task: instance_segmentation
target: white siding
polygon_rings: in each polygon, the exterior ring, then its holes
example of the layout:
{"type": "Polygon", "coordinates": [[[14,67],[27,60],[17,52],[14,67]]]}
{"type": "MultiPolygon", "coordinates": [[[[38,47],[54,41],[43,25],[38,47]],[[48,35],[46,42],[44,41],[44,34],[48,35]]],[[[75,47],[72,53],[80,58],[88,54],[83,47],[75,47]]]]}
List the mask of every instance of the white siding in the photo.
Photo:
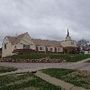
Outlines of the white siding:
{"type": "Polygon", "coordinates": [[[56,47],[56,52],[63,52],[63,48],[61,47],[56,47]]]}
{"type": "Polygon", "coordinates": [[[2,57],[10,56],[13,55],[12,50],[13,52],[13,47],[9,41],[7,40],[9,39],[4,39],[2,46],[2,57]],[[6,49],[5,49],[4,45],[5,46],[6,43],[6,49]]]}
{"type": "Polygon", "coordinates": [[[71,40],[72,41],[62,41],[61,44],[63,47],[68,47],[66,46],[73,47],[77,47],[77,43],[76,42],[71,40]]]}
{"type": "Polygon", "coordinates": [[[35,45],[32,41],[30,36],[27,34],[20,42],[21,45],[20,45],[22,48],[23,44],[28,45],[30,45],[30,49],[36,50],[36,46],[35,45]]]}

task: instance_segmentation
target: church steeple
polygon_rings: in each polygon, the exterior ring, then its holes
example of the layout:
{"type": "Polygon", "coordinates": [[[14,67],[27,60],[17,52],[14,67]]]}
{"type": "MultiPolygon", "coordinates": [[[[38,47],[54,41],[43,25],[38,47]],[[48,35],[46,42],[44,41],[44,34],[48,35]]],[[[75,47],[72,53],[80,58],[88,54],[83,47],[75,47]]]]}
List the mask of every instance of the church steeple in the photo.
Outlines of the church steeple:
{"type": "Polygon", "coordinates": [[[67,27],[67,33],[65,41],[66,40],[67,41],[71,40],[70,33],[69,34],[69,29],[67,27]]]}
{"type": "Polygon", "coordinates": [[[67,27],[67,37],[69,37],[69,29],[67,27]]]}

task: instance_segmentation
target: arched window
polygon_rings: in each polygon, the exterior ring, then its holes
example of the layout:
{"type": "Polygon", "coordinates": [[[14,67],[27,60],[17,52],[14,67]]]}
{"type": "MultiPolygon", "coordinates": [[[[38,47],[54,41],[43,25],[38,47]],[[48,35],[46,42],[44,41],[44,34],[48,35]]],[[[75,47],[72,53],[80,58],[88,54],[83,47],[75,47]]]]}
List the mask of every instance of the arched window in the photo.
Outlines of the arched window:
{"type": "Polygon", "coordinates": [[[16,49],[18,47],[15,46],[14,48],[16,49]]]}
{"type": "Polygon", "coordinates": [[[7,49],[7,44],[4,44],[4,49],[7,49]]]}
{"type": "Polygon", "coordinates": [[[53,50],[53,48],[50,48],[51,53],[53,50]]]}

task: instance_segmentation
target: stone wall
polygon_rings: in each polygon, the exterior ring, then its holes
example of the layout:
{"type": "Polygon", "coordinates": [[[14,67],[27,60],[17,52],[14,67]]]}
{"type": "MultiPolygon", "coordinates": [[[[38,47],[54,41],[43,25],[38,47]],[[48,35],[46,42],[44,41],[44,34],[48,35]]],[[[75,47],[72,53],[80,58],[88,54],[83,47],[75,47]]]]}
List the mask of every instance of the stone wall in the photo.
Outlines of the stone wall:
{"type": "Polygon", "coordinates": [[[6,58],[2,58],[0,61],[2,62],[6,62],[19,63],[60,63],[66,61],[62,59],[51,59],[47,57],[46,58],[36,59],[18,59],[6,58]]]}

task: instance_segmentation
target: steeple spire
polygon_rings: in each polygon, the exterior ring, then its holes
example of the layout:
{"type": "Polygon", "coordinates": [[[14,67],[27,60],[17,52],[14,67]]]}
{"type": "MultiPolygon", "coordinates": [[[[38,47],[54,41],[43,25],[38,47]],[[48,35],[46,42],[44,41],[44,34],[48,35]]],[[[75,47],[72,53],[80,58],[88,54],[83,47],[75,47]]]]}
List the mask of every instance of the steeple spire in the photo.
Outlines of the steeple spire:
{"type": "Polygon", "coordinates": [[[67,37],[71,36],[69,34],[69,29],[67,27],[67,37]]]}
{"type": "Polygon", "coordinates": [[[66,41],[71,40],[70,33],[69,34],[69,29],[67,27],[67,30],[66,41]]]}

